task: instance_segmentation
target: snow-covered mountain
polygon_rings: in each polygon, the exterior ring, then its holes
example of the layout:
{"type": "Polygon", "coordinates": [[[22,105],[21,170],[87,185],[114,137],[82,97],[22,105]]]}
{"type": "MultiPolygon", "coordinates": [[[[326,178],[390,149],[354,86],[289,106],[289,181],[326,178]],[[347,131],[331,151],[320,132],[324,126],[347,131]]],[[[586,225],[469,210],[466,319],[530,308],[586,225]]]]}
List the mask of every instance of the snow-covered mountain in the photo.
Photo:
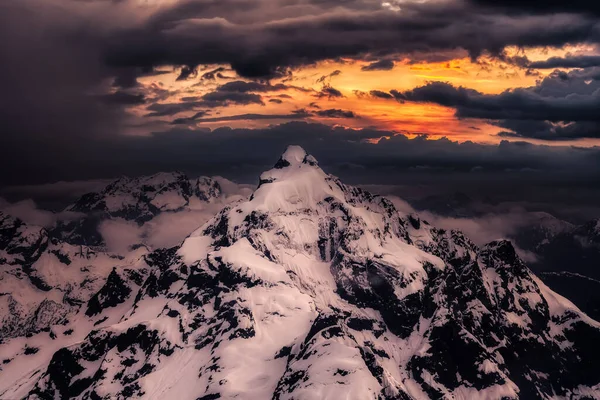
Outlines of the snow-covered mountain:
{"type": "Polygon", "coordinates": [[[101,225],[103,221],[110,220],[128,221],[140,227],[159,215],[167,213],[173,213],[201,208],[205,208],[207,204],[219,202],[223,195],[221,186],[215,178],[203,177],[192,180],[182,173],[174,173],[160,173],[147,177],[133,178],[123,177],[110,184],[101,192],[89,193],[83,196],[73,204],[67,207],[65,211],[83,214],[82,218],[72,221],[66,221],[59,224],[53,231],[53,235],[72,244],[78,244],[92,246],[101,246],[106,244],[101,231],[101,225]]]}
{"type": "Polygon", "coordinates": [[[547,288],[522,262],[509,241],[496,241],[479,248],[460,232],[435,229],[416,215],[401,215],[387,199],[347,185],[322,171],[313,157],[291,145],[271,170],[261,174],[259,186],[249,199],[228,205],[176,247],[149,252],[125,268],[114,268],[102,288],[69,321],[28,337],[7,338],[0,347],[0,398],[52,399],[57,398],[111,399],[137,397],[152,399],[464,399],[571,399],[600,398],[600,324],[586,316],[570,302],[547,288]],[[135,280],[128,271],[139,272],[135,280]]]}
{"type": "MultiPolygon", "coordinates": [[[[463,192],[455,192],[450,194],[440,195],[432,195],[417,199],[415,199],[410,203],[417,211],[426,211],[438,215],[455,218],[468,218],[481,215],[478,208],[479,202],[463,192]]],[[[489,201],[482,201],[481,203],[487,204],[489,201]]]]}
{"type": "Polygon", "coordinates": [[[572,229],[560,232],[552,237],[550,239],[546,245],[542,246],[541,253],[543,261],[548,267],[549,270],[560,270],[566,264],[573,263],[573,268],[572,272],[580,273],[600,279],[600,270],[599,266],[600,258],[600,219],[596,219],[579,226],[573,227],[572,229]]]}
{"type": "Polygon", "coordinates": [[[528,212],[529,220],[514,233],[511,238],[519,248],[538,254],[542,248],[549,244],[552,239],[561,234],[572,231],[575,227],[573,224],[555,217],[549,213],[543,212],[528,212]]]}

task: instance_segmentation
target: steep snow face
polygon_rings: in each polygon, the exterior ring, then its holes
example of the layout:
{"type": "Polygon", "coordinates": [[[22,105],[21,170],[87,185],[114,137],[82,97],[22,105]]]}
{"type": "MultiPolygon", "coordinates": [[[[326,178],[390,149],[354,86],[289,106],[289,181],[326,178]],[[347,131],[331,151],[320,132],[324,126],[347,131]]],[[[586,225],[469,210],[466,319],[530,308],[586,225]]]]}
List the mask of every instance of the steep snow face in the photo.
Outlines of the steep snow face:
{"type": "Polygon", "coordinates": [[[248,200],[227,206],[175,248],[148,253],[128,269],[143,271],[136,282],[116,269],[87,304],[86,308],[64,326],[29,337],[8,340],[0,348],[0,359],[9,360],[0,367],[0,397],[68,398],[289,399],[416,399],[585,398],[600,396],[600,349],[600,325],[542,284],[521,261],[509,241],[498,241],[479,248],[459,232],[437,230],[415,215],[401,217],[389,200],[343,184],[321,170],[314,158],[295,146],[288,148],[273,169],[261,175],[259,187],[248,200]]]}

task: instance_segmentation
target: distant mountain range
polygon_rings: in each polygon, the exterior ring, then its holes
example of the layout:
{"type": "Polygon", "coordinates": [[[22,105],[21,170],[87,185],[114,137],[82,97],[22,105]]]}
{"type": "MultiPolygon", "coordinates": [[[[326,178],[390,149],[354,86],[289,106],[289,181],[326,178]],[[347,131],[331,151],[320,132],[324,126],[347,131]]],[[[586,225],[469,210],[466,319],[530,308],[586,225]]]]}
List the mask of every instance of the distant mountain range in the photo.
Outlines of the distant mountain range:
{"type": "Polygon", "coordinates": [[[532,269],[538,272],[542,279],[555,290],[570,299],[593,318],[600,319],[600,219],[557,233],[539,248],[539,261],[531,265],[532,269]]]}
{"type": "Polygon", "coordinates": [[[52,233],[56,236],[73,244],[96,246],[104,245],[104,241],[99,229],[100,222],[110,219],[118,218],[134,222],[140,226],[162,213],[169,212],[177,212],[193,206],[198,203],[209,203],[215,201],[221,197],[221,188],[218,182],[212,178],[204,177],[194,180],[189,180],[183,173],[161,173],[150,176],[132,179],[127,177],[123,177],[110,184],[100,192],[86,194],[73,204],[66,208],[67,211],[83,214],[83,218],[59,224],[52,233]]]}

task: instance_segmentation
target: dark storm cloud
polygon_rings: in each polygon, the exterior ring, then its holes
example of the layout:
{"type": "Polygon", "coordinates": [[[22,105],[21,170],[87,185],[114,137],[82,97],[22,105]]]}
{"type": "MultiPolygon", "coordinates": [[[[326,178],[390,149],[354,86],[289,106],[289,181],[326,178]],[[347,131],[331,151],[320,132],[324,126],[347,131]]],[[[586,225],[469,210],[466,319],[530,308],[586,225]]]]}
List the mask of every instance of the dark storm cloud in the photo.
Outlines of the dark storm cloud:
{"type": "Polygon", "coordinates": [[[250,113],[235,115],[216,117],[206,117],[207,113],[203,112],[196,113],[194,116],[186,118],[178,118],[171,122],[172,125],[194,125],[198,123],[204,123],[225,122],[245,120],[251,121],[260,120],[297,120],[306,119],[314,116],[328,118],[340,118],[355,119],[361,117],[352,111],[339,109],[331,109],[310,111],[305,109],[298,109],[289,114],[264,114],[250,113]]]}
{"type": "Polygon", "coordinates": [[[238,92],[224,91],[216,90],[218,91],[210,92],[202,96],[199,103],[206,107],[214,108],[219,107],[223,107],[233,105],[245,105],[254,104],[265,105],[260,95],[254,93],[238,92]]]}
{"type": "Polygon", "coordinates": [[[382,55],[441,52],[463,48],[475,57],[486,51],[498,54],[507,46],[560,46],[566,43],[599,41],[598,20],[584,15],[561,14],[550,17],[540,15],[507,15],[487,11],[482,13],[478,7],[469,7],[460,2],[404,3],[401,12],[382,10],[376,3],[349,11],[342,8],[318,10],[325,2],[301,8],[277,8],[277,3],[266,13],[261,2],[234,2],[239,9],[233,10],[230,1],[216,3],[187,2],[160,12],[144,24],[136,27],[112,32],[104,46],[105,61],[113,66],[229,64],[243,77],[266,77],[286,73],[285,68],[315,63],[322,60],[343,57],[355,57],[370,53],[382,55]],[[279,20],[287,11],[292,15],[279,20]]]}
{"type": "Polygon", "coordinates": [[[393,99],[394,97],[393,95],[387,92],[382,91],[378,90],[372,90],[368,93],[373,97],[384,99],[393,99]]]}
{"type": "Polygon", "coordinates": [[[543,1],[535,0],[470,0],[471,3],[490,7],[496,9],[500,9],[526,13],[538,13],[542,14],[549,13],[561,13],[565,12],[574,13],[582,13],[594,15],[600,15],[600,5],[597,1],[581,0],[574,0],[570,1],[558,0],[547,0],[543,1]]]}
{"type": "Polygon", "coordinates": [[[321,83],[330,82],[332,78],[337,76],[341,74],[343,72],[340,70],[335,70],[329,74],[323,75],[316,80],[316,83],[321,83]]]}
{"type": "Polygon", "coordinates": [[[582,55],[578,56],[552,57],[547,60],[532,62],[527,65],[531,68],[540,69],[569,68],[586,68],[600,66],[600,56],[592,55],[582,55]]]}
{"type": "Polygon", "coordinates": [[[100,96],[100,99],[107,104],[123,106],[144,104],[146,100],[143,94],[136,94],[130,93],[123,91],[118,91],[113,93],[105,95],[100,96]]]}
{"type": "Polygon", "coordinates": [[[254,84],[249,82],[249,86],[241,85],[236,83],[245,84],[246,82],[230,82],[237,84],[230,87],[227,84],[219,87],[215,90],[200,96],[183,97],[181,102],[173,103],[164,103],[156,102],[149,105],[146,109],[151,112],[145,115],[148,117],[155,117],[172,116],[184,112],[193,111],[202,108],[214,108],[255,104],[264,105],[263,99],[261,95],[245,91],[254,84]]]}
{"type": "Polygon", "coordinates": [[[268,83],[263,83],[252,81],[239,81],[232,81],[218,87],[216,91],[223,92],[238,92],[242,93],[253,92],[262,92],[260,93],[281,91],[285,90],[292,89],[303,91],[307,91],[307,90],[296,86],[292,86],[283,84],[277,84],[273,85],[268,83]]]}
{"type": "MultiPolygon", "coordinates": [[[[372,129],[352,129],[305,122],[291,122],[262,129],[241,129],[221,128],[210,131],[205,129],[175,129],[145,137],[121,137],[116,141],[95,140],[86,147],[56,159],[50,152],[37,152],[33,144],[30,152],[20,155],[20,166],[31,162],[38,167],[34,170],[24,168],[15,170],[8,168],[6,159],[0,160],[0,182],[20,184],[49,182],[59,175],[64,180],[108,178],[124,174],[131,175],[147,174],[163,170],[183,170],[191,174],[222,175],[233,179],[254,182],[262,171],[269,167],[287,145],[293,143],[301,145],[314,154],[329,172],[338,173],[354,182],[391,183],[400,178],[424,173],[455,178],[460,176],[469,177],[476,171],[483,182],[495,179],[503,179],[514,182],[527,178],[541,182],[561,179],[567,182],[596,182],[600,177],[600,149],[541,146],[516,142],[503,142],[498,145],[477,144],[472,142],[458,143],[447,139],[431,140],[421,136],[413,139],[387,131],[372,129]],[[363,165],[360,174],[356,171],[338,170],[336,165],[345,164],[363,165]],[[377,139],[383,136],[392,136],[376,144],[366,143],[365,139],[377,139]]],[[[306,117],[303,113],[285,116],[291,118],[306,117]]],[[[254,118],[246,115],[235,118],[254,118]]]]}
{"type": "MultiPolygon", "coordinates": [[[[168,163],[182,164],[150,146],[158,139],[136,140],[120,136],[131,117],[126,111],[128,106],[143,99],[111,94],[114,90],[140,90],[136,79],[159,68],[176,67],[182,79],[200,75],[202,65],[228,65],[241,77],[290,77],[293,68],[325,60],[402,58],[414,55],[423,59],[452,58],[461,53],[476,57],[487,51],[500,55],[505,46],[561,46],[567,43],[596,43],[600,40],[599,19],[587,15],[559,14],[553,16],[503,13],[470,6],[458,1],[441,1],[403,4],[401,12],[390,11],[377,2],[361,0],[253,1],[238,0],[165,2],[159,7],[140,7],[137,1],[93,2],[46,0],[0,1],[0,148],[4,149],[1,174],[3,180],[36,179],[91,173],[105,176],[101,171],[136,171],[136,161],[141,160],[139,168],[173,169],[168,163]],[[149,166],[144,149],[153,156],[155,166],[149,166]]],[[[197,99],[174,104],[165,103],[165,89],[155,88],[152,93],[145,91],[126,92],[145,99],[150,116],[171,116],[184,112],[200,112],[210,108],[265,103],[259,92],[212,91],[197,99]]],[[[321,93],[325,97],[341,97],[341,91],[327,85],[321,93]]],[[[573,104],[578,104],[593,95],[576,93],[573,104]]],[[[179,151],[177,147],[165,146],[172,154],[179,151]]],[[[583,104],[582,110],[568,110],[580,114],[588,111],[583,104]]],[[[488,110],[472,107],[484,115],[488,110]]]]}
{"type": "Polygon", "coordinates": [[[389,91],[397,100],[402,101],[433,103],[448,107],[455,108],[457,117],[486,119],[501,121],[496,125],[513,130],[513,132],[502,132],[502,136],[516,136],[552,140],[561,140],[585,138],[600,138],[600,132],[597,128],[600,121],[600,74],[595,70],[576,70],[568,73],[556,71],[532,87],[508,90],[499,94],[486,94],[467,88],[454,86],[444,82],[432,82],[405,92],[389,91]]]}
{"type": "Polygon", "coordinates": [[[0,122],[0,148],[5,149],[3,157],[18,162],[19,154],[27,150],[31,142],[45,142],[49,144],[48,151],[74,148],[83,138],[103,136],[107,139],[119,133],[121,119],[125,116],[121,108],[113,106],[115,102],[124,101],[124,97],[120,95],[105,97],[99,96],[98,83],[114,74],[98,61],[97,49],[90,45],[93,41],[89,32],[81,28],[75,14],[66,9],[54,7],[48,3],[25,0],[19,2],[7,1],[0,2],[0,122]],[[73,34],[79,29],[78,35],[73,34]]]}
{"type": "Polygon", "coordinates": [[[393,61],[391,60],[384,59],[372,63],[361,68],[362,71],[388,71],[393,69],[395,65],[393,61]]]}
{"type": "Polygon", "coordinates": [[[178,81],[182,81],[195,78],[198,75],[197,66],[183,66],[180,71],[179,76],[175,79],[178,81]]]}
{"type": "Polygon", "coordinates": [[[359,116],[355,113],[353,111],[337,109],[324,109],[326,110],[322,110],[314,111],[313,114],[319,116],[329,118],[359,118],[359,116]]]}
{"type": "Polygon", "coordinates": [[[328,99],[336,98],[340,98],[344,97],[342,93],[337,89],[329,85],[324,85],[322,89],[316,95],[316,97],[323,98],[330,98],[328,99]]]}

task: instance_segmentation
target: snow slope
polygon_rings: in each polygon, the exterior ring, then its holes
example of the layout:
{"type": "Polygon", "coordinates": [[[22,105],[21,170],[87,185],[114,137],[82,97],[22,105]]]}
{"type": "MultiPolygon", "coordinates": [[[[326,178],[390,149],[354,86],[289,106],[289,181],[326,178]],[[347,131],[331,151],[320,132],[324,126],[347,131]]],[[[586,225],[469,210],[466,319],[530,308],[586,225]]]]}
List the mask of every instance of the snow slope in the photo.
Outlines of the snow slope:
{"type": "Polygon", "coordinates": [[[600,398],[600,326],[565,299],[551,291],[526,268],[509,241],[498,241],[479,248],[460,232],[437,230],[415,215],[401,216],[389,200],[346,185],[319,169],[317,161],[297,146],[290,146],[271,170],[261,174],[259,186],[248,200],[228,205],[176,247],[148,252],[128,269],[142,271],[137,282],[116,270],[81,312],[64,326],[54,326],[47,332],[6,340],[0,347],[0,398],[52,399],[56,398],[239,399],[415,399],[600,398]]]}

